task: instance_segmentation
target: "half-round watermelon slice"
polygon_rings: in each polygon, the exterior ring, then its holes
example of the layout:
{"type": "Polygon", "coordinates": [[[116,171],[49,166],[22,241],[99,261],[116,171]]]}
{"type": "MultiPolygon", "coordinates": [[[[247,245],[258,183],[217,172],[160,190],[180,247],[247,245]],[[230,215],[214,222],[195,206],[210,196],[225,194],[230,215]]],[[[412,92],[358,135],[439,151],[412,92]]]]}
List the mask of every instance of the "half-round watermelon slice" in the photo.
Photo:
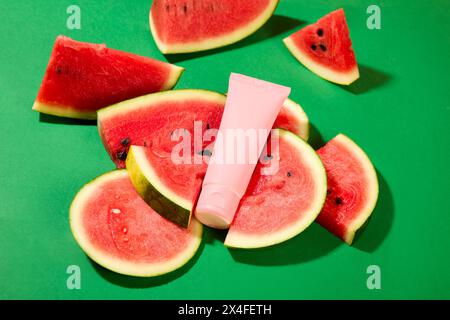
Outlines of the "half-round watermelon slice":
{"type": "MultiPolygon", "coordinates": [[[[172,132],[179,128],[185,128],[193,137],[194,121],[201,121],[202,125],[201,130],[214,129],[219,128],[226,99],[225,95],[216,92],[204,90],[184,89],[182,90],[174,90],[156,93],[140,97],[119,103],[110,107],[98,111],[98,129],[103,143],[108,153],[118,168],[124,168],[127,155],[130,145],[143,146],[145,141],[161,140],[166,146],[169,153],[174,143],[171,139],[172,132]]],[[[289,99],[284,104],[273,126],[291,131],[304,139],[308,139],[309,125],[308,119],[301,106],[289,99]]],[[[198,153],[203,150],[194,150],[198,153]]]]}
{"type": "Polygon", "coordinates": [[[272,15],[278,3],[278,0],[215,0],[195,1],[173,0],[154,0],[149,14],[150,28],[155,42],[162,53],[183,53],[199,51],[220,47],[234,43],[250,35],[260,28],[272,15]]]}
{"type": "Polygon", "coordinates": [[[353,241],[356,233],[365,223],[369,218],[376,205],[379,190],[377,176],[374,168],[370,160],[361,148],[349,138],[343,134],[339,134],[325,145],[317,151],[325,167],[327,173],[328,185],[327,196],[325,204],[320,214],[317,219],[318,223],[350,245],[353,241]]]}
{"type": "Polygon", "coordinates": [[[240,203],[238,210],[231,225],[225,240],[225,246],[240,248],[258,248],[273,245],[287,240],[299,234],[314,221],[322,208],[325,200],[327,187],[325,171],[321,161],[313,148],[297,136],[288,131],[278,130],[280,138],[279,155],[271,154],[279,157],[279,168],[277,174],[273,176],[264,176],[259,174],[260,170],[263,165],[259,163],[256,168],[246,192],[240,203]]]}
{"type": "MultiPolygon", "coordinates": [[[[232,247],[253,248],[267,246],[287,240],[302,231],[315,220],[321,209],[326,195],[326,180],[325,171],[319,158],[313,149],[299,137],[288,131],[278,129],[279,141],[279,148],[270,151],[270,159],[257,165],[246,193],[242,199],[226,240],[225,244],[232,247]],[[275,163],[278,168],[273,175],[264,175],[263,170],[269,167],[274,168],[275,163]]],[[[194,208],[207,167],[205,163],[199,164],[175,164],[169,156],[162,157],[161,146],[149,145],[146,147],[132,146],[127,159],[127,167],[133,184],[144,199],[158,212],[167,218],[185,227],[189,224],[190,215],[194,208]]]]}
{"type": "Polygon", "coordinates": [[[305,27],[283,40],[285,44],[292,54],[307,68],[321,77],[325,79],[339,84],[348,85],[359,78],[359,71],[354,52],[352,48],[352,44],[348,27],[343,9],[339,9],[328,14],[320,19],[316,23],[305,27]]]}
{"type": "Polygon", "coordinates": [[[170,89],[175,85],[184,69],[174,65],[146,57],[108,48],[103,44],[95,44],[75,41],[67,37],[57,36],[41,86],[32,109],[40,112],[58,116],[86,119],[95,119],[97,110],[112,104],[146,94],[170,89]]]}
{"type": "Polygon", "coordinates": [[[93,260],[104,267],[118,273],[135,276],[147,277],[161,275],[172,271],[180,267],[192,258],[201,243],[202,225],[194,219],[188,228],[182,228],[160,216],[143,201],[132,185],[126,170],[118,170],[104,174],[86,185],[79,191],[72,203],[70,210],[70,223],[72,232],[76,240],[86,254],[93,260]]]}

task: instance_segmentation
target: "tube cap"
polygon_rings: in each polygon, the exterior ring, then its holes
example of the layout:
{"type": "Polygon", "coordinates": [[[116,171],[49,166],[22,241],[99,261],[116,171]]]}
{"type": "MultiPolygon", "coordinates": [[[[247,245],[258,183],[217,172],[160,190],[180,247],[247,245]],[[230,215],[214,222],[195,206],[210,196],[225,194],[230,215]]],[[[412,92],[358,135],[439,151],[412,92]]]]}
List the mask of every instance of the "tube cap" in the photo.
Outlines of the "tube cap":
{"type": "Polygon", "coordinates": [[[235,214],[240,201],[240,197],[236,193],[225,186],[213,184],[203,186],[196,208],[195,217],[202,223],[210,227],[220,229],[224,229],[228,228],[233,220],[235,214]]]}

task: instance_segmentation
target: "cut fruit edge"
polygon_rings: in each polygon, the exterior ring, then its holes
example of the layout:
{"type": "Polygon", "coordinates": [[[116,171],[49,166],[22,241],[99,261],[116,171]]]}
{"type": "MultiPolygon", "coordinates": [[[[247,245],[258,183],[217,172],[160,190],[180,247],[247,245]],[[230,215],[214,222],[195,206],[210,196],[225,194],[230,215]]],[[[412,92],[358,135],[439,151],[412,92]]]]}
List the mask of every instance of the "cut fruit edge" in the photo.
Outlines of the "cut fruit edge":
{"type": "MultiPolygon", "coordinates": [[[[40,102],[36,100],[33,104],[32,109],[33,110],[38,112],[55,116],[71,118],[89,120],[93,120],[97,119],[97,111],[103,108],[99,108],[98,110],[82,111],[78,110],[72,106],[61,105],[57,104],[40,102]]],[[[181,76],[185,69],[181,67],[175,65],[171,65],[170,73],[168,78],[159,92],[167,91],[173,88],[179,80],[181,76]]],[[[136,98],[132,98],[128,100],[135,99],[136,98]]],[[[105,106],[105,108],[109,106],[105,106]]]]}
{"type": "Polygon", "coordinates": [[[325,202],[327,187],[327,181],[325,169],[320,158],[313,148],[302,139],[296,135],[286,130],[278,129],[280,136],[284,138],[296,147],[303,156],[303,160],[310,165],[308,166],[312,171],[311,176],[316,177],[315,184],[315,192],[316,198],[308,209],[308,213],[291,226],[283,230],[279,230],[269,235],[265,234],[255,235],[244,234],[238,231],[232,231],[232,225],[227,235],[225,241],[225,246],[235,248],[243,248],[247,249],[264,247],[274,245],[283,242],[292,238],[303,232],[306,228],[312,224],[319,214],[325,202]]]}
{"type": "Polygon", "coordinates": [[[283,105],[285,111],[291,116],[297,119],[298,123],[297,129],[293,133],[299,136],[304,140],[308,142],[309,136],[310,126],[309,119],[301,105],[288,98],[285,101],[283,105]]]}
{"type": "Polygon", "coordinates": [[[278,4],[279,0],[270,0],[269,5],[261,14],[246,25],[232,32],[222,36],[214,37],[195,42],[195,41],[185,43],[165,44],[158,36],[152,17],[152,12],[150,9],[149,18],[150,29],[155,42],[160,51],[164,54],[168,54],[187,53],[207,50],[226,46],[237,42],[247,37],[255,32],[267,22],[273,14],[278,4]]]}
{"type": "Polygon", "coordinates": [[[368,183],[368,192],[367,190],[368,197],[366,204],[359,212],[356,219],[351,222],[348,227],[343,240],[348,244],[351,245],[354,239],[356,233],[367,221],[375,208],[377,202],[379,191],[379,186],[376,171],[372,163],[366,153],[352,140],[344,134],[340,133],[334,139],[339,143],[347,147],[359,161],[364,169],[368,183]]]}
{"type": "Polygon", "coordinates": [[[87,256],[100,265],[108,269],[121,274],[142,277],[149,277],[161,275],[176,270],[184,265],[194,256],[200,245],[202,237],[202,225],[194,219],[192,220],[193,236],[192,240],[182,252],[178,254],[176,258],[166,262],[150,263],[134,263],[109,255],[105,252],[96,248],[88,239],[86,231],[83,227],[82,214],[84,204],[88,201],[91,194],[102,184],[118,178],[121,178],[128,175],[127,170],[115,170],[102,175],[93,180],[84,186],[76,195],[71,205],[69,212],[69,218],[71,230],[76,241],[86,254],[87,256]]]}
{"type": "Polygon", "coordinates": [[[126,166],[129,173],[131,181],[136,190],[147,203],[158,213],[165,218],[185,228],[189,226],[191,219],[191,210],[193,205],[191,200],[179,196],[165,185],[161,180],[147,159],[145,151],[145,147],[132,145],[129,150],[126,162],[126,166]],[[166,204],[161,205],[162,201],[166,204]]]}
{"type": "MultiPolygon", "coordinates": [[[[111,154],[111,151],[102,134],[102,121],[107,119],[116,115],[125,114],[129,112],[147,108],[151,105],[156,105],[161,102],[180,101],[187,99],[194,100],[199,99],[213,103],[225,105],[226,99],[226,95],[217,92],[204,89],[175,89],[173,90],[161,91],[126,100],[98,110],[96,114],[98,131],[104,146],[108,153],[111,154]]],[[[293,133],[302,136],[300,137],[307,141],[309,134],[309,120],[301,105],[289,99],[286,99],[282,107],[287,113],[298,121],[297,131],[293,133]]]]}
{"type": "Polygon", "coordinates": [[[359,70],[357,65],[352,69],[346,72],[342,72],[334,71],[312,60],[308,55],[298,48],[291,38],[287,36],[283,41],[289,50],[298,61],[299,61],[308,69],[319,76],[327,80],[338,84],[345,85],[349,85],[355,81],[359,78],[359,70]]]}

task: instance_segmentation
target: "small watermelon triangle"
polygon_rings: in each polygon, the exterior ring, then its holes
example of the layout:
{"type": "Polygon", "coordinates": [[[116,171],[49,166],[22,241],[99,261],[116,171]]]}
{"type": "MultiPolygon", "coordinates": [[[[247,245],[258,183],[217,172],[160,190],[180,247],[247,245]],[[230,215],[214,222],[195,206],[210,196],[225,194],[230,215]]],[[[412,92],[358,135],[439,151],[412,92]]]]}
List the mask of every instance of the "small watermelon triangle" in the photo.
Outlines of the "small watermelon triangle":
{"type": "Polygon", "coordinates": [[[352,45],[349,30],[343,9],[339,9],[328,14],[320,19],[315,23],[305,27],[283,40],[285,44],[292,54],[306,67],[316,74],[325,79],[339,84],[348,85],[359,78],[359,71],[352,45]]]}

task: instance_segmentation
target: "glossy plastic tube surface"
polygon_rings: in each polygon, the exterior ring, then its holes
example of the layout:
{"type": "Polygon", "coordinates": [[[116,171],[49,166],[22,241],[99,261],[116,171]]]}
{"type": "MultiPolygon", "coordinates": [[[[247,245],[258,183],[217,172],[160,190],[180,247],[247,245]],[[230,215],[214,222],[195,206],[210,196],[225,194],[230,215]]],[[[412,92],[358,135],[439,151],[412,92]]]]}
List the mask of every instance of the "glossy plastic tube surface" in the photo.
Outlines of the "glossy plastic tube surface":
{"type": "Polygon", "coordinates": [[[197,219],[204,224],[214,228],[224,229],[230,226],[240,201],[245,192],[257,162],[266,142],[274,122],[285,100],[290,92],[290,88],[239,74],[232,73],[230,77],[227,99],[219,130],[198,201],[195,214],[197,219]]]}

